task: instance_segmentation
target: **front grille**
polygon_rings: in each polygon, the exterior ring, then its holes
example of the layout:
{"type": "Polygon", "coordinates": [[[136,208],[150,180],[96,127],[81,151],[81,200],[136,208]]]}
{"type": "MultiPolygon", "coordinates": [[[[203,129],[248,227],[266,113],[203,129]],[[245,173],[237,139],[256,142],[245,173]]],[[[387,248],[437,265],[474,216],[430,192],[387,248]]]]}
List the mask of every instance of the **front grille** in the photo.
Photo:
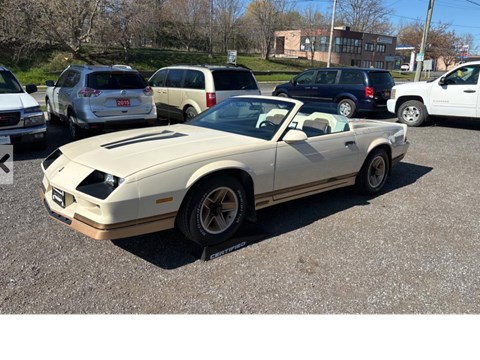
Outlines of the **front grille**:
{"type": "Polygon", "coordinates": [[[20,120],[20,112],[0,112],[0,127],[14,126],[18,124],[20,120]]]}

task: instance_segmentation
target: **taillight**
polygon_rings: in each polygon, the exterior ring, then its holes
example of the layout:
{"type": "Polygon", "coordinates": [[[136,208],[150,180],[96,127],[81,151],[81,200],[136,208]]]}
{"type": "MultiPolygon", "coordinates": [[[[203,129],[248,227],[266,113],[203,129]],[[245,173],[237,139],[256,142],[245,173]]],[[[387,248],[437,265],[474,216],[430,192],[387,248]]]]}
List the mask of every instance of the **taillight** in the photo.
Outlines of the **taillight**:
{"type": "Polygon", "coordinates": [[[372,87],[365,87],[365,97],[372,98],[374,98],[374,88],[372,87]]]}
{"type": "Polygon", "coordinates": [[[147,87],[143,89],[144,94],[148,96],[152,96],[153,95],[153,91],[151,87],[149,86],[147,86],[147,87]]]}
{"type": "Polygon", "coordinates": [[[206,95],[206,106],[209,108],[215,105],[216,103],[216,94],[214,93],[207,92],[206,95]]]}
{"type": "Polygon", "coordinates": [[[98,97],[101,93],[101,91],[92,88],[86,87],[79,90],[78,95],[80,97],[98,97]]]}

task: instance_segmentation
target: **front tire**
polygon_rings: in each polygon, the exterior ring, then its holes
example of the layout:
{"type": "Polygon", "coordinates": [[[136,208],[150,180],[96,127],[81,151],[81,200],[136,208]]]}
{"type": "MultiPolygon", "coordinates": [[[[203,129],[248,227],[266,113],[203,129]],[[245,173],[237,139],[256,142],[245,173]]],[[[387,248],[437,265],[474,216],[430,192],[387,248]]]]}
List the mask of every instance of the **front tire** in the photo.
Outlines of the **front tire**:
{"type": "Polygon", "coordinates": [[[247,206],[246,201],[246,193],[240,181],[233,177],[226,175],[211,177],[201,182],[190,191],[181,207],[177,221],[178,229],[188,238],[203,246],[215,245],[227,240],[240,228],[245,218],[247,206]]]}
{"type": "Polygon", "coordinates": [[[47,114],[47,118],[50,124],[56,124],[60,122],[60,118],[58,116],[53,113],[53,110],[49,99],[47,99],[46,102],[47,114]]]}
{"type": "Polygon", "coordinates": [[[339,114],[347,117],[347,118],[351,118],[355,115],[356,111],[356,106],[354,102],[352,100],[348,99],[342,99],[338,104],[338,112],[339,114]]]}
{"type": "Polygon", "coordinates": [[[379,193],[384,186],[388,178],[390,170],[390,159],[385,149],[377,148],[370,153],[364,163],[360,171],[357,175],[356,186],[358,190],[365,194],[372,195],[379,193]]]}
{"type": "Polygon", "coordinates": [[[76,123],[76,119],[75,115],[72,111],[69,115],[68,119],[68,123],[70,136],[72,140],[78,140],[82,139],[85,135],[85,130],[79,127],[76,123]]]}
{"type": "Polygon", "coordinates": [[[404,103],[398,108],[397,112],[397,116],[399,121],[411,127],[417,127],[424,123],[427,120],[428,116],[427,110],[425,106],[422,102],[415,100],[409,100],[404,103]]]}
{"type": "Polygon", "coordinates": [[[279,97],[283,97],[288,98],[289,97],[288,94],[284,93],[285,92],[281,92],[276,95],[279,97]]]}

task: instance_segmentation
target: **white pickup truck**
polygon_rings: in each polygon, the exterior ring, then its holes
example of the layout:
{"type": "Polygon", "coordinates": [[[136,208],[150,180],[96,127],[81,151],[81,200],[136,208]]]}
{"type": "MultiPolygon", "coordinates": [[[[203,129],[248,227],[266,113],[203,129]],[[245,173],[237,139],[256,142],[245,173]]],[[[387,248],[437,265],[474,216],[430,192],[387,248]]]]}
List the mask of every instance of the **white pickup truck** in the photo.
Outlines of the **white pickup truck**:
{"type": "Polygon", "coordinates": [[[416,82],[396,85],[392,88],[391,97],[387,102],[388,111],[396,114],[399,120],[409,126],[419,126],[427,120],[429,115],[440,116],[478,118],[480,121],[480,90],[478,82],[480,67],[480,61],[464,63],[449,71],[441,77],[425,82],[416,82]]]}

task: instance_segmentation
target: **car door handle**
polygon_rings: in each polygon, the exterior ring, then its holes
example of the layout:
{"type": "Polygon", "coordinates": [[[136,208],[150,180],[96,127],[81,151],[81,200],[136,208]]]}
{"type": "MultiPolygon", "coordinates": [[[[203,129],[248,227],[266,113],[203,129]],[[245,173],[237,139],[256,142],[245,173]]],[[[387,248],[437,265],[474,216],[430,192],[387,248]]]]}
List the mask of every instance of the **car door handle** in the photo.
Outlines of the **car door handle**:
{"type": "Polygon", "coordinates": [[[475,90],[464,90],[465,93],[474,93],[477,91],[475,90]]]}
{"type": "Polygon", "coordinates": [[[351,145],[355,145],[356,144],[355,141],[349,141],[345,142],[345,144],[346,148],[347,147],[351,145]]]}

